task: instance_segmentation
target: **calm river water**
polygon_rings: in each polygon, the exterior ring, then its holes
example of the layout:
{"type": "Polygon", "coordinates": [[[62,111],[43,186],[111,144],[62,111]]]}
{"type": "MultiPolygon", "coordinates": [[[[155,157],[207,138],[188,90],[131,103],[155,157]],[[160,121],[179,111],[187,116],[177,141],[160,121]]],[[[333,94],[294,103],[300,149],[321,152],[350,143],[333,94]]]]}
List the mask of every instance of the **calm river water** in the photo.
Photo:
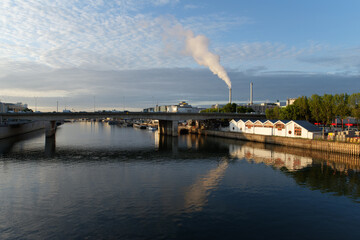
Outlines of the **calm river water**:
{"type": "Polygon", "coordinates": [[[31,133],[24,136],[0,141],[0,239],[360,239],[360,165],[353,163],[360,160],[340,155],[333,155],[218,138],[183,135],[177,137],[159,137],[155,132],[112,126],[102,123],[79,122],[62,125],[58,130],[55,138],[46,139],[42,132],[31,133]]]}

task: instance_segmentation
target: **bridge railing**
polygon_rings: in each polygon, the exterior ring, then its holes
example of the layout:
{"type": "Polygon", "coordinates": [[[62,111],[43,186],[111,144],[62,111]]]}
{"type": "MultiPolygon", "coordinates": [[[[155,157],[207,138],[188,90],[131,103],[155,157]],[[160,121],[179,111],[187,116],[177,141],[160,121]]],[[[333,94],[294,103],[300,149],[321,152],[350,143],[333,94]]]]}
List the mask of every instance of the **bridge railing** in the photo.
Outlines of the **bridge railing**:
{"type": "Polygon", "coordinates": [[[5,119],[17,119],[40,120],[45,120],[52,121],[56,120],[75,119],[84,119],[107,118],[137,119],[173,120],[181,121],[186,120],[197,120],[220,119],[232,119],[236,118],[249,119],[265,119],[265,114],[255,114],[233,113],[173,113],[155,112],[151,113],[139,112],[78,112],[53,113],[51,112],[49,113],[41,112],[39,113],[0,113],[0,118],[5,119]]]}

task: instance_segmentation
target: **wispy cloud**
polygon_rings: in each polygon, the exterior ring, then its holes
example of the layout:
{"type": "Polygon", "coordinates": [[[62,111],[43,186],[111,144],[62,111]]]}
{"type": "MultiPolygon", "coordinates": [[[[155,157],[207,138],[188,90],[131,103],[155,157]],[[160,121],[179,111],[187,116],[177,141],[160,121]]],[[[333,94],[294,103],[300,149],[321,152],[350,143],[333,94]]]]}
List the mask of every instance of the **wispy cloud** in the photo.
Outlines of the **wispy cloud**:
{"type": "MultiPolygon", "coordinates": [[[[161,39],[164,26],[163,19],[172,24],[176,24],[178,20],[170,16],[154,16],[150,13],[146,14],[138,11],[150,5],[145,1],[81,1],[74,3],[70,1],[32,0],[15,2],[6,0],[1,3],[0,11],[1,21],[0,53],[3,59],[14,61],[30,61],[56,68],[78,67],[104,69],[135,69],[151,67],[165,67],[184,66],[188,64],[187,60],[178,61],[176,57],[168,59],[164,55],[164,49],[161,39]]],[[[229,27],[233,24],[240,24],[246,20],[239,17],[233,18],[213,15],[209,16],[184,18],[180,20],[185,26],[207,32],[220,28],[224,29],[229,27]]],[[[156,5],[175,4],[179,1],[161,0],[152,3],[156,5]]]]}
{"type": "MultiPolygon", "coordinates": [[[[200,15],[190,15],[198,11],[186,11],[187,15],[158,15],[156,10],[168,8],[187,9],[196,7],[178,1],[167,0],[149,1],[143,0],[89,1],[18,0],[19,1],[1,0],[0,5],[0,68],[1,96],[18,101],[23,95],[25,100],[37,96],[46,99],[61,97],[71,98],[83,106],[95,95],[99,97],[99,105],[114,107],[125,98],[127,102],[132,102],[134,107],[143,107],[143,103],[159,96],[158,102],[169,103],[184,99],[196,102],[227,100],[227,89],[224,83],[211,74],[207,69],[199,67],[190,57],[181,54],[181,46],[177,45],[175,40],[165,41],[168,45],[164,44],[164,31],[178,23],[197,34],[205,34],[210,40],[210,49],[220,55],[222,63],[228,71],[233,84],[233,94],[240,97],[248,92],[243,86],[249,79],[262,82],[270,81],[286,85],[284,81],[276,80],[277,76],[282,79],[286,77],[302,81],[310,76],[315,81],[324,82],[330,71],[342,74],[332,75],[332,79],[350,79],[351,83],[356,83],[355,78],[345,77],[359,73],[360,63],[357,57],[360,53],[359,49],[331,48],[320,43],[308,42],[300,46],[294,46],[288,43],[264,41],[244,41],[232,43],[224,40],[226,34],[235,29],[237,34],[242,35],[242,26],[256,25],[256,19],[219,12],[200,15]]],[[[297,92],[287,90],[289,97],[297,92]]],[[[262,95],[269,97],[264,88],[262,95]]],[[[293,89],[300,89],[298,85],[293,89]]]]}
{"type": "Polygon", "coordinates": [[[359,59],[360,51],[360,47],[352,47],[354,48],[341,49],[333,48],[326,51],[320,52],[320,54],[315,54],[311,55],[311,54],[298,57],[298,59],[300,62],[326,67],[333,69],[333,72],[347,72],[350,74],[360,74],[360,57],[359,59]]]}

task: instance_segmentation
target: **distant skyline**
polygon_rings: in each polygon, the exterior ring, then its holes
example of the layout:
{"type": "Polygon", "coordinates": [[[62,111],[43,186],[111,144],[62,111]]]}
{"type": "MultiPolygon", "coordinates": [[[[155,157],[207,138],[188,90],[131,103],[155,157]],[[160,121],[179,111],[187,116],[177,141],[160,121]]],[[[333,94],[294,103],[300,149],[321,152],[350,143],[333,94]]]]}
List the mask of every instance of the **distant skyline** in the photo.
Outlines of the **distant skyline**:
{"type": "Polygon", "coordinates": [[[360,92],[360,34],[358,30],[360,2],[353,0],[338,1],[332,0],[305,1],[227,0],[221,1],[147,0],[92,0],[64,1],[41,0],[20,0],[14,1],[2,0],[0,4],[0,101],[11,102],[24,102],[34,109],[36,97],[38,111],[54,111],[58,100],[60,109],[68,109],[92,111],[95,103],[97,109],[138,110],[158,104],[175,104],[184,99],[193,105],[201,106],[228,102],[228,90],[226,84],[205,67],[199,65],[189,56],[185,54],[184,43],[172,32],[175,26],[181,26],[197,35],[201,34],[209,38],[209,50],[218,55],[232,82],[234,102],[249,102],[249,83],[254,82],[254,101],[273,101],[306,95],[330,93],[349,93],[360,92]]]}

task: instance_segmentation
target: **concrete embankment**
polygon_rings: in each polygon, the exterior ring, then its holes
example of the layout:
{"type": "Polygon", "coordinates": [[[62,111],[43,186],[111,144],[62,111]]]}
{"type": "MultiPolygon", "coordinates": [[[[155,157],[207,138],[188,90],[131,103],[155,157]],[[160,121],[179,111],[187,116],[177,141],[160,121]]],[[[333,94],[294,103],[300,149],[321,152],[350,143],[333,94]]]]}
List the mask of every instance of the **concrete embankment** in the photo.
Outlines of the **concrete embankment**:
{"type": "Polygon", "coordinates": [[[21,123],[15,123],[7,125],[1,125],[0,128],[0,139],[6,138],[19,135],[37,130],[45,128],[46,122],[44,121],[31,121],[33,122],[21,123]]]}
{"type": "Polygon", "coordinates": [[[305,148],[305,149],[325,151],[327,152],[342,153],[358,156],[360,155],[360,144],[354,143],[333,142],[331,141],[315,140],[285,137],[271,136],[244,133],[223,131],[204,130],[200,130],[195,132],[203,135],[208,135],[227,138],[264,143],[269,144],[273,144],[290,147],[305,148]]]}

